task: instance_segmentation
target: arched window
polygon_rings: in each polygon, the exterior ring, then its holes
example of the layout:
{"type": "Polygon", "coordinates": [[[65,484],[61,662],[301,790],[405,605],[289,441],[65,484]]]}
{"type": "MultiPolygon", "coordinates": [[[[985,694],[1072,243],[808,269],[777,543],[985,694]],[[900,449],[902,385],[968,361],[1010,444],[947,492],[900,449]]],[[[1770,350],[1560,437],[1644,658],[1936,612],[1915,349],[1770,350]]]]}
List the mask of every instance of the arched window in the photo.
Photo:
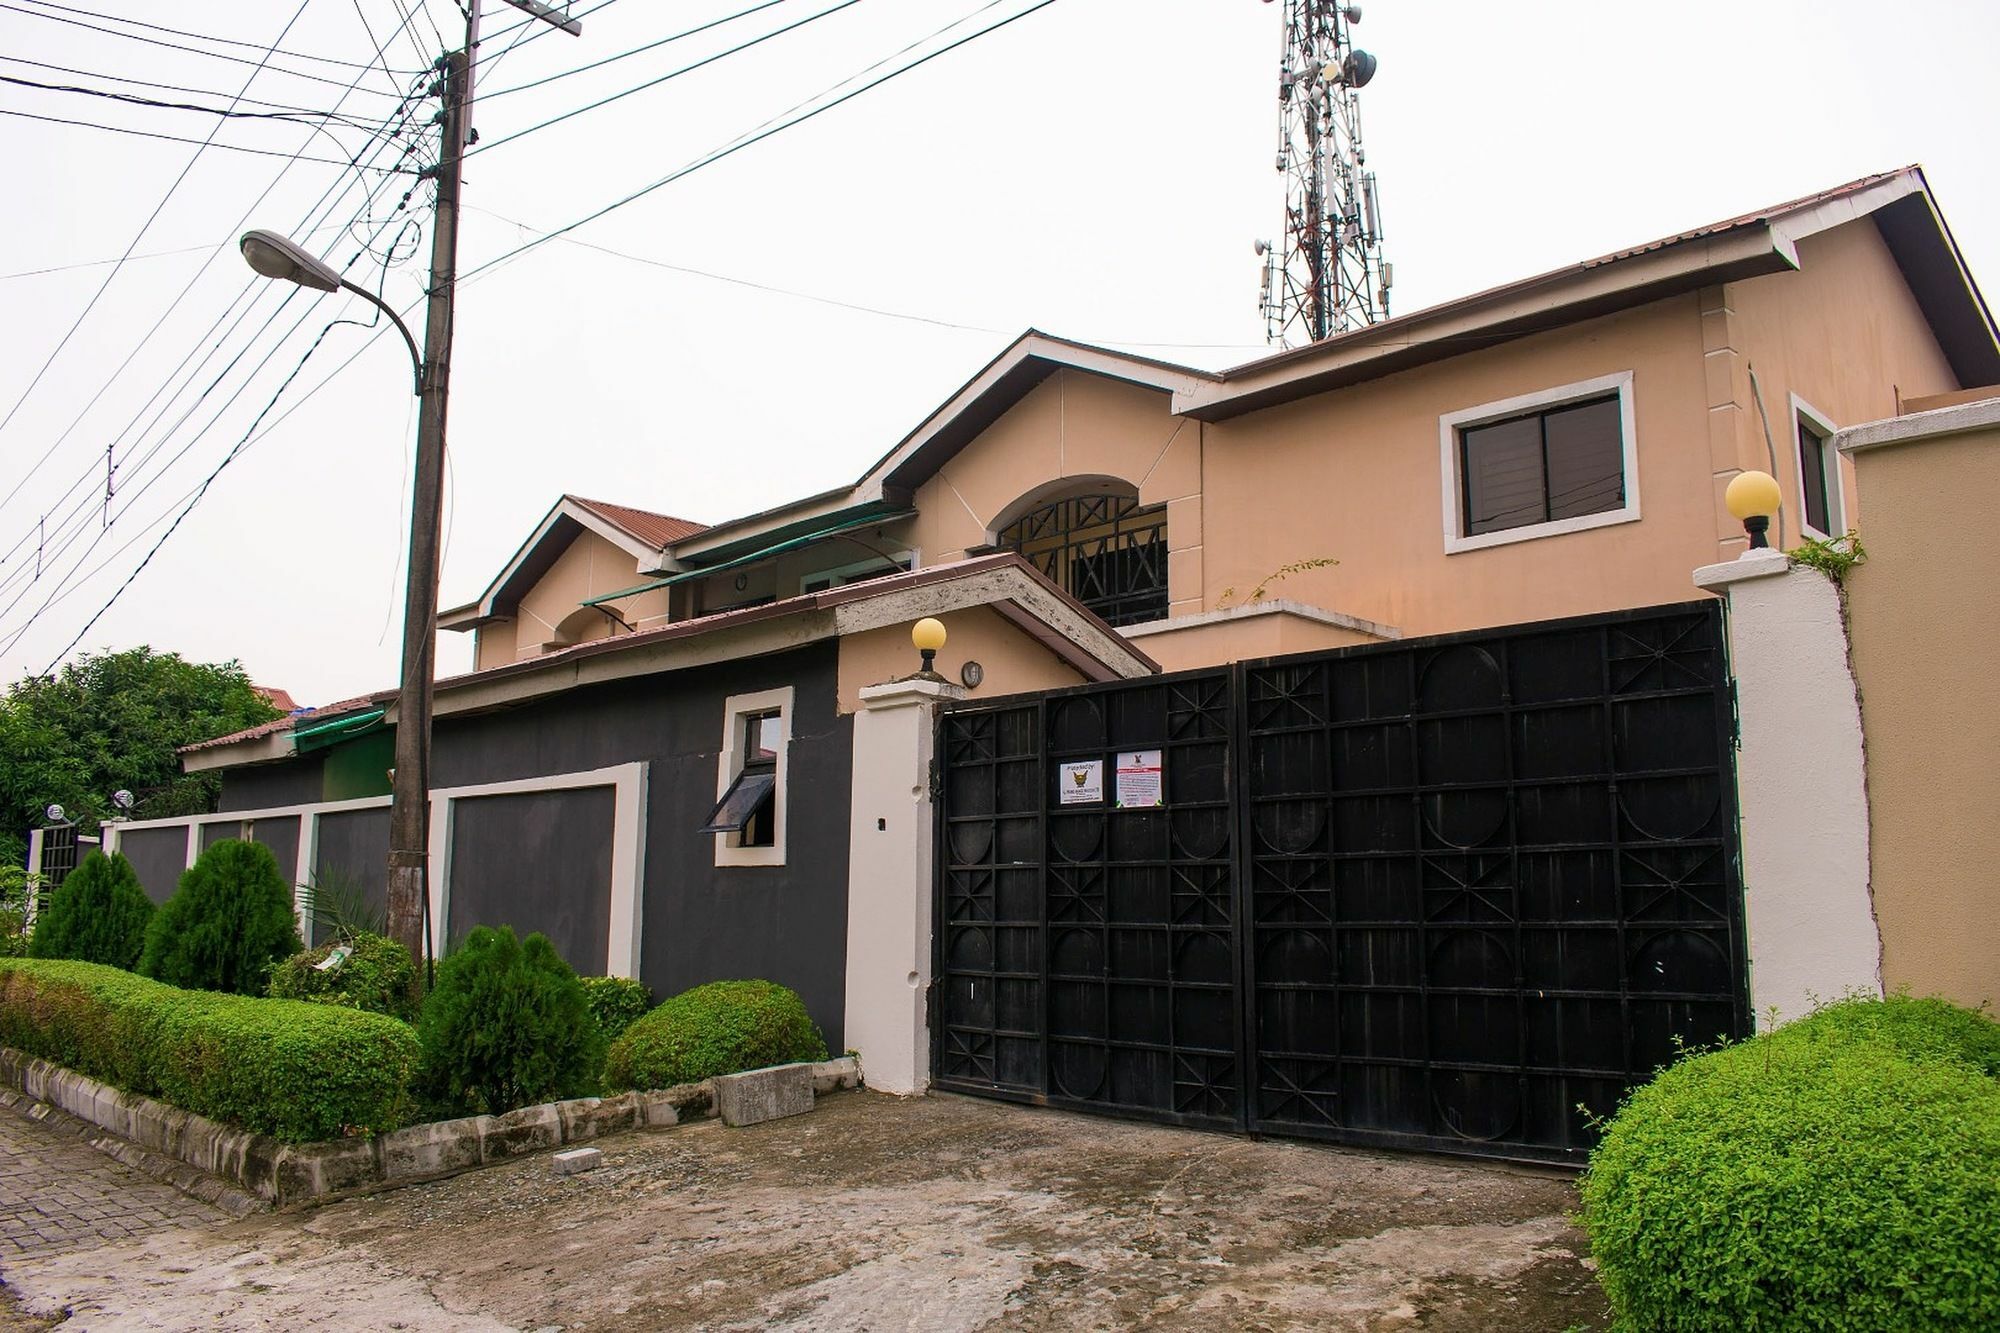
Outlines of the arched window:
{"type": "Polygon", "coordinates": [[[1168,614],[1167,506],[1141,506],[1135,497],[1097,493],[1070,496],[1039,505],[999,532],[996,546],[1017,552],[1108,623],[1118,627],[1163,618],[1168,614]]]}

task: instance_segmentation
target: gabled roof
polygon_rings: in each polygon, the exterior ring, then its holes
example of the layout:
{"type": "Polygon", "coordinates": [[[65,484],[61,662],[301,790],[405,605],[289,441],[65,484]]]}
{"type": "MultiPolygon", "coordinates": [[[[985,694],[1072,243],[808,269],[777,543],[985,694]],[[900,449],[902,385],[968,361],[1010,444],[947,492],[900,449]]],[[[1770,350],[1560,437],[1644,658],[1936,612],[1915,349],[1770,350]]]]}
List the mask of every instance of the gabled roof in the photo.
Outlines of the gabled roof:
{"type": "MultiPolygon", "coordinates": [[[[1126,679],[1158,673],[1159,664],[1019,556],[1011,552],[973,558],[577,644],[561,650],[436,682],[433,715],[441,717],[512,705],[586,685],[774,653],[841,636],[975,608],[991,609],[1091,681],[1126,679]]],[[[286,759],[296,753],[295,735],[339,718],[387,708],[393,726],[397,691],[386,690],[180,748],[187,772],[227,768],[286,759]]]]}
{"type": "Polygon", "coordinates": [[[565,494],[559,499],[481,596],[476,601],[439,613],[438,624],[442,629],[465,630],[510,613],[513,603],[546,573],[582,530],[592,531],[634,556],[634,574],[653,573],[665,567],[667,548],[704,530],[704,525],[664,514],[565,494]]]}

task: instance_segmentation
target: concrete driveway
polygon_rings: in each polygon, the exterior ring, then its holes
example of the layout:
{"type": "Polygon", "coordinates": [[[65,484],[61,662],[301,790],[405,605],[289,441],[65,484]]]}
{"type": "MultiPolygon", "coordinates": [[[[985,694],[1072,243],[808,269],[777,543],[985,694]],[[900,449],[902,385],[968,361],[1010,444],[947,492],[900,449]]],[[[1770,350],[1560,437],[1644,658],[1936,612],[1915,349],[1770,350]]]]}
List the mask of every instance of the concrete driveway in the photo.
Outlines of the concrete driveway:
{"type": "Polygon", "coordinates": [[[1563,1217],[1576,1200],[1560,1174],[1185,1132],[951,1097],[901,1101],[861,1091],[824,1098],[813,1115],[737,1131],[712,1123],[605,1139],[603,1169],[559,1180],[544,1157],[318,1209],[172,1230],[59,1254],[7,1259],[3,1275],[25,1309],[44,1316],[72,1311],[66,1329],[780,1329],[803,1330],[1157,1329],[1564,1330],[1605,1327],[1606,1307],[1580,1257],[1584,1242],[1563,1217]]]}

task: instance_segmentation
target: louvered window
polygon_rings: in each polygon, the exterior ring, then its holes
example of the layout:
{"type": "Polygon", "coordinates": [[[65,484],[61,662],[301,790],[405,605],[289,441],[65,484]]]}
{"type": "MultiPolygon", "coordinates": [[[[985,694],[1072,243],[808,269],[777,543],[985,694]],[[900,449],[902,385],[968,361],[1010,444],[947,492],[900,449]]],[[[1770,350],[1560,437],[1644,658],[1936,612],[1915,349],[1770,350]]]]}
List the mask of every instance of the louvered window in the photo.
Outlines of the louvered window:
{"type": "Polygon", "coordinates": [[[1614,394],[1464,428],[1459,432],[1464,534],[1472,536],[1617,510],[1625,505],[1623,417],[1619,394],[1614,394]]]}

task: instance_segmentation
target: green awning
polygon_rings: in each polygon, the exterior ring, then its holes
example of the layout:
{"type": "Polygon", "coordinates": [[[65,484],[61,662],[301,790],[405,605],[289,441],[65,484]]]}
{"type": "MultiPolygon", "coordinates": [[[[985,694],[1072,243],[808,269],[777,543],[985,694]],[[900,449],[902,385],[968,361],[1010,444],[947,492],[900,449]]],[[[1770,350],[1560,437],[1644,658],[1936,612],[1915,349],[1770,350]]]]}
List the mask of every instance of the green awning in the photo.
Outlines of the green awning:
{"type": "Polygon", "coordinates": [[[295,753],[304,753],[323,748],[385,728],[385,709],[374,709],[294,731],[292,737],[295,753]]]}
{"type": "Polygon", "coordinates": [[[889,512],[863,515],[711,565],[670,575],[638,585],[584,600],[581,605],[594,607],[608,602],[724,572],[794,550],[824,539],[861,528],[896,522],[914,515],[915,509],[904,509],[889,512]]]}

